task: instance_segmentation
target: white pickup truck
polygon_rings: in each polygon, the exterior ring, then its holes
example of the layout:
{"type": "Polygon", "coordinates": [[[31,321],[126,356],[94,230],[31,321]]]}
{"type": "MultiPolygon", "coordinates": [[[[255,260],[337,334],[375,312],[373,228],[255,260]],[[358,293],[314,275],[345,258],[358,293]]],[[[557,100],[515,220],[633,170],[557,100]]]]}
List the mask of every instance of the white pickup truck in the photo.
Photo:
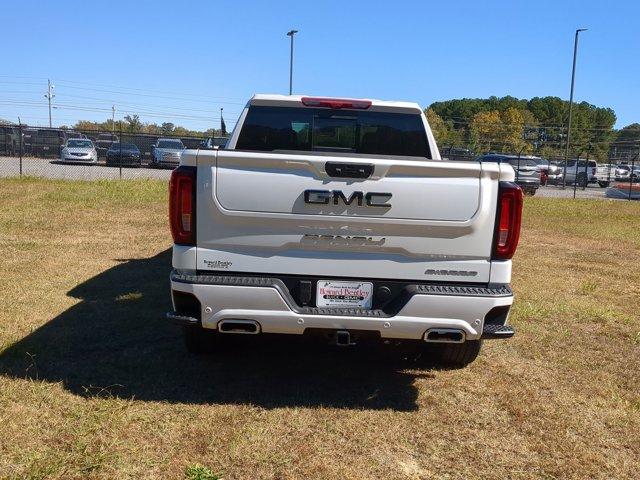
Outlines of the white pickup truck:
{"type": "Polygon", "coordinates": [[[285,334],[315,336],[342,347],[368,342],[413,344],[449,366],[465,366],[477,357],[483,339],[512,337],[514,329],[506,323],[513,298],[510,284],[513,255],[519,239],[523,192],[514,182],[514,170],[508,163],[442,160],[424,113],[416,103],[256,94],[246,105],[225,148],[214,150],[185,150],[170,182],[170,224],[174,242],[171,287],[173,309],[166,317],[183,325],[188,350],[203,352],[227,335],[285,334]]]}

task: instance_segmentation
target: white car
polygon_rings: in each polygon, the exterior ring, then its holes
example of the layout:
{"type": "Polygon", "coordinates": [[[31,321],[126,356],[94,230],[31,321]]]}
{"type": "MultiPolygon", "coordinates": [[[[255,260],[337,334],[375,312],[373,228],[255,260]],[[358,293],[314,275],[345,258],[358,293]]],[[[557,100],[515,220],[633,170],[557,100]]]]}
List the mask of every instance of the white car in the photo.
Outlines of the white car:
{"type": "Polygon", "coordinates": [[[615,171],[615,181],[629,181],[638,182],[640,179],[640,165],[635,165],[621,164],[616,166],[615,171]]]}
{"type": "Polygon", "coordinates": [[[390,344],[407,343],[433,354],[444,364],[461,367],[475,360],[485,339],[512,337],[515,332],[507,320],[514,297],[510,285],[513,255],[519,240],[523,195],[510,162],[443,161],[423,111],[416,103],[373,100],[273,95],[256,95],[247,103],[224,150],[185,150],[170,180],[169,211],[173,243],[173,270],[170,279],[173,308],[166,317],[182,325],[187,348],[196,354],[211,347],[210,336],[222,341],[228,335],[286,334],[316,336],[343,348],[370,341],[390,344]]]}
{"type": "Polygon", "coordinates": [[[170,138],[159,138],[157,142],[152,147],[152,158],[150,164],[151,167],[169,166],[173,168],[179,165],[181,153],[185,150],[185,146],[180,139],[170,138]]]}
{"type": "Polygon", "coordinates": [[[61,151],[61,161],[65,162],[82,163],[90,163],[94,164],[97,163],[98,157],[97,152],[93,143],[92,140],[75,138],[73,139],[68,139],[61,151]]]}

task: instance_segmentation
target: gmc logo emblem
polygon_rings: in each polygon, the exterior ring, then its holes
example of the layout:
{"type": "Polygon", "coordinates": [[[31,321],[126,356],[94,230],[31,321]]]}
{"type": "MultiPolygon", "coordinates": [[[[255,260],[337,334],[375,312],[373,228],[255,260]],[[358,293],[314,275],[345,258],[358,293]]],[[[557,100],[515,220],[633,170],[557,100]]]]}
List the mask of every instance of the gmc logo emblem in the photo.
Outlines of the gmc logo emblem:
{"type": "Polygon", "coordinates": [[[349,206],[355,203],[359,206],[367,205],[365,206],[390,208],[392,206],[386,202],[392,197],[392,193],[374,192],[365,193],[360,191],[355,191],[347,198],[343,192],[339,190],[306,190],[304,193],[304,199],[305,203],[310,204],[327,205],[331,202],[336,206],[342,203],[344,206],[349,206]]]}

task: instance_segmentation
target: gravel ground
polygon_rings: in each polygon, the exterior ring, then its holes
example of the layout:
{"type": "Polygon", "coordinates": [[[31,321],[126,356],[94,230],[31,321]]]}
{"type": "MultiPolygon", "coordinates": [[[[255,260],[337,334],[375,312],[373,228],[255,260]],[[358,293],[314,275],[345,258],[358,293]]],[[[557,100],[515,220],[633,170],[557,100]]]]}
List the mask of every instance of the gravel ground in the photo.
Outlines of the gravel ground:
{"type": "MultiPolygon", "coordinates": [[[[536,196],[552,198],[574,198],[574,190],[573,185],[569,185],[564,189],[560,186],[550,186],[540,187],[536,193],[536,196]]],[[[575,198],[605,198],[606,188],[602,188],[597,185],[590,185],[584,190],[578,187],[575,191],[575,198]]]]}

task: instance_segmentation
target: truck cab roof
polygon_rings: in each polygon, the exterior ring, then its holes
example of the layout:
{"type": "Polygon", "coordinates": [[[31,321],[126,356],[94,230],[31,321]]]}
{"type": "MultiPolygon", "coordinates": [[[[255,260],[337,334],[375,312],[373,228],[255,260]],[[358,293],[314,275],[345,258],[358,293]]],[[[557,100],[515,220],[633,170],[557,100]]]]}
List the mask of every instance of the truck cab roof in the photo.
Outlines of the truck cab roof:
{"type": "Polygon", "coordinates": [[[305,104],[305,101],[313,100],[318,101],[331,101],[346,104],[350,102],[355,105],[369,105],[365,107],[356,107],[344,106],[338,108],[349,109],[364,109],[372,111],[397,112],[401,113],[418,112],[422,112],[421,106],[414,102],[387,101],[376,99],[359,99],[340,97],[329,97],[305,95],[256,94],[249,101],[247,105],[262,106],[301,107],[310,106],[305,104]]]}

